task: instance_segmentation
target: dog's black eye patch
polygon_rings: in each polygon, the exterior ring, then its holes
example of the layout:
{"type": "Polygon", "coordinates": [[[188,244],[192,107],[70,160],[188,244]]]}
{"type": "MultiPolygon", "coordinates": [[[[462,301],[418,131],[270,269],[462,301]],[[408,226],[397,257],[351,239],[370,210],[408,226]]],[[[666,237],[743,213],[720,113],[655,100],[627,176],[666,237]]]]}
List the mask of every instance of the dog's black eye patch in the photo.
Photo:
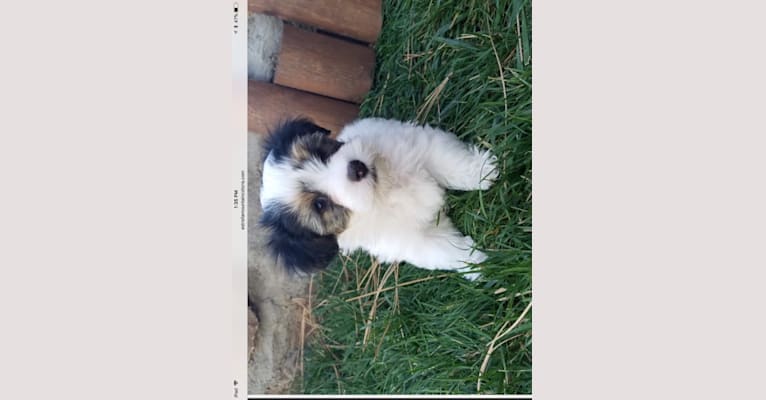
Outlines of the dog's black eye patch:
{"type": "Polygon", "coordinates": [[[316,153],[320,159],[323,163],[327,163],[327,161],[334,153],[338,151],[343,144],[343,142],[337,141],[325,136],[322,139],[316,149],[316,153]]]}
{"type": "Polygon", "coordinates": [[[298,138],[293,142],[287,156],[292,164],[296,168],[303,168],[303,163],[311,159],[318,159],[325,165],[329,159],[343,144],[325,135],[318,132],[316,132],[309,135],[305,135],[298,138]]]}
{"type": "Polygon", "coordinates": [[[273,256],[291,272],[301,271],[310,273],[325,269],[339,252],[337,240],[334,235],[318,235],[300,224],[297,216],[285,207],[269,206],[264,211],[259,222],[268,232],[268,238],[266,242],[266,246],[273,256]]]}
{"type": "Polygon", "coordinates": [[[335,145],[331,142],[339,143],[329,137],[330,131],[315,124],[310,120],[306,118],[294,118],[286,121],[276,127],[269,135],[265,142],[265,154],[271,154],[275,162],[285,157],[289,157],[295,143],[299,138],[317,133],[319,133],[318,137],[325,138],[330,142],[321,146],[317,150],[321,158],[321,153],[335,153],[332,150],[335,145]]]}

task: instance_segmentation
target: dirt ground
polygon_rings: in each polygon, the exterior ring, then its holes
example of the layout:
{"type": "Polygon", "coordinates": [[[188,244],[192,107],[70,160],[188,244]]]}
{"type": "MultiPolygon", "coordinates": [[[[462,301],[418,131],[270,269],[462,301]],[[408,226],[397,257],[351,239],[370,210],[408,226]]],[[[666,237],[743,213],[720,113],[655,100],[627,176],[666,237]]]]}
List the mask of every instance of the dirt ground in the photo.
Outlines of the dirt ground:
{"type": "Polygon", "coordinates": [[[257,226],[257,221],[262,212],[258,192],[260,185],[262,152],[260,135],[248,132],[248,161],[249,165],[248,178],[249,213],[248,220],[248,290],[250,310],[248,321],[248,393],[253,394],[288,394],[302,373],[303,345],[310,327],[309,321],[310,309],[309,289],[310,279],[306,277],[289,276],[263,251],[264,236],[257,226]]]}

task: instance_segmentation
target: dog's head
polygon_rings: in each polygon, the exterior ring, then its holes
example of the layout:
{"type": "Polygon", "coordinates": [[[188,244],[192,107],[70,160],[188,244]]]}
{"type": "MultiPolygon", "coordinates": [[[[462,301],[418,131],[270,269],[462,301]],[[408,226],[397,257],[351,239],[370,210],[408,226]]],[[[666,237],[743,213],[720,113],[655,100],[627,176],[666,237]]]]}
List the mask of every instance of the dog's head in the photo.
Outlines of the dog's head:
{"type": "Polygon", "coordinates": [[[345,230],[355,203],[348,201],[354,186],[364,181],[371,174],[364,162],[338,155],[345,144],[330,137],[329,131],[316,125],[308,119],[292,119],[282,124],[272,132],[267,140],[260,197],[263,213],[260,223],[268,232],[267,246],[274,256],[290,270],[310,272],[325,268],[338,252],[337,235],[345,230]]]}

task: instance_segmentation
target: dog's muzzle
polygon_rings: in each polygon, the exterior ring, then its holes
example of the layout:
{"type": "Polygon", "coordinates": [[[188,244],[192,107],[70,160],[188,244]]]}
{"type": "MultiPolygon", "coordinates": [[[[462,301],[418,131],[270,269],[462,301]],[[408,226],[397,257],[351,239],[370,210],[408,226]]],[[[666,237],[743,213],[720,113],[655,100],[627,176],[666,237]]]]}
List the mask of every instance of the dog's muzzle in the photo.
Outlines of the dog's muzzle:
{"type": "Polygon", "coordinates": [[[358,160],[351,160],[348,165],[347,173],[349,180],[356,182],[361,180],[369,173],[367,166],[362,162],[358,160]]]}

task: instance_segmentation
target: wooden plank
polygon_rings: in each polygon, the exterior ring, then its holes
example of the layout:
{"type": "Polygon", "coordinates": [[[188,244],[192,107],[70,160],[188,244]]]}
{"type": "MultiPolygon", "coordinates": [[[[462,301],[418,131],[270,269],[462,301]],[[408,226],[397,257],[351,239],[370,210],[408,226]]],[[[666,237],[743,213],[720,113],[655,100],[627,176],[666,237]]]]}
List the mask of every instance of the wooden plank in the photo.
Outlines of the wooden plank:
{"type": "Polygon", "coordinates": [[[341,128],[358,117],[359,109],[357,105],[264,82],[249,80],[248,85],[248,129],[256,133],[267,134],[279,123],[287,118],[301,116],[309,117],[317,124],[331,131],[333,136],[337,135],[341,128]]]}
{"type": "Polygon", "coordinates": [[[276,84],[360,104],[372,86],[375,55],[373,49],[318,33],[307,31],[285,24],[274,79],[276,84]]]}
{"type": "Polygon", "coordinates": [[[254,12],[272,15],[288,20],[298,22],[362,41],[368,43],[374,43],[379,35],[382,25],[382,11],[381,0],[250,0],[247,5],[250,13],[254,12]]]}

